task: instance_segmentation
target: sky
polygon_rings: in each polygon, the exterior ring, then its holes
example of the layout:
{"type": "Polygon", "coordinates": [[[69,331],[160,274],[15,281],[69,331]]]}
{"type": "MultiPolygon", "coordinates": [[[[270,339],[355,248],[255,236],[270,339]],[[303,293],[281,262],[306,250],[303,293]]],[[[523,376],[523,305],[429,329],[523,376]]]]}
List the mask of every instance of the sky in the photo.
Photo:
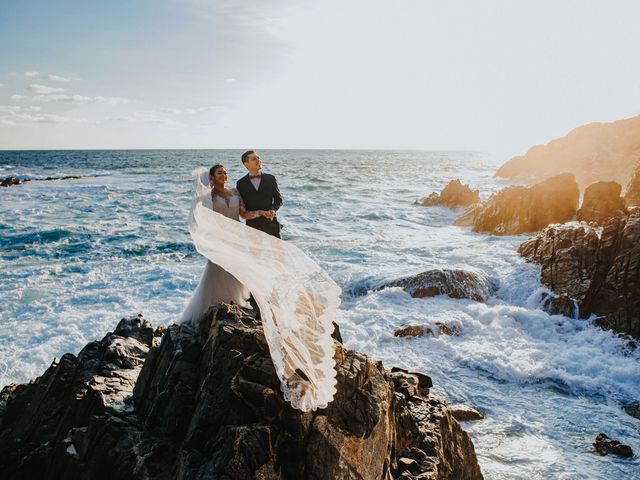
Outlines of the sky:
{"type": "Polygon", "coordinates": [[[0,0],[0,149],[217,148],[329,148],[475,150],[507,157],[525,152],[530,147],[564,135],[574,127],[596,121],[610,121],[640,115],[639,1],[455,0],[225,0],[0,0]]]}

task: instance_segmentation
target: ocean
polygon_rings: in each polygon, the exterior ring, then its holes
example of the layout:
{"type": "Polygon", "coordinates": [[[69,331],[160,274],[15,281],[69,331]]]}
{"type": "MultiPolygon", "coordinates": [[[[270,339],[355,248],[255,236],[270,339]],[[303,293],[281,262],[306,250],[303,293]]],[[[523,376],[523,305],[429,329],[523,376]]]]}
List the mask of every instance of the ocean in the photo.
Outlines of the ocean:
{"type": "MultiPolygon", "coordinates": [[[[640,422],[624,413],[621,405],[640,400],[640,349],[632,352],[619,337],[593,326],[591,321],[546,314],[537,307],[543,288],[539,281],[539,267],[524,262],[515,251],[527,235],[495,237],[452,226],[458,213],[447,208],[414,206],[413,202],[457,178],[480,190],[482,200],[507,184],[492,177],[500,162],[479,152],[262,150],[264,170],[277,176],[285,202],[279,214],[284,236],[318,262],[344,290],[338,320],[346,345],[383,361],[386,367],[398,366],[427,373],[433,378],[434,392],[452,403],[465,403],[485,413],[486,419],[462,424],[472,437],[484,477],[489,480],[582,479],[639,479],[640,458],[601,457],[590,452],[592,442],[600,431],[640,451],[640,422]],[[484,271],[499,289],[486,304],[441,297],[414,299],[398,288],[371,291],[378,283],[434,268],[460,268],[484,271]],[[460,335],[396,339],[394,330],[408,323],[430,325],[440,322],[460,328],[460,335]]],[[[232,184],[245,173],[237,150],[134,150],[130,151],[68,151],[0,152],[0,177],[11,175],[32,179],[73,175],[80,179],[34,181],[0,190],[0,386],[35,378],[65,352],[77,353],[87,342],[102,338],[123,316],[141,313],[156,326],[175,322],[198,281],[206,260],[195,251],[186,228],[192,188],[190,173],[195,167],[224,163],[232,184]]]]}

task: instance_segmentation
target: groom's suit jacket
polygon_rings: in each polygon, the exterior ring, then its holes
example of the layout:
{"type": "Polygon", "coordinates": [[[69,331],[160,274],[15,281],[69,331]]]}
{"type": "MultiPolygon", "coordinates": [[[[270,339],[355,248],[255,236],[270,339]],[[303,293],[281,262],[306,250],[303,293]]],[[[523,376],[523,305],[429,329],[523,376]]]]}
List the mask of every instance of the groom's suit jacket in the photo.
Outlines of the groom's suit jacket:
{"type": "MultiPolygon", "coordinates": [[[[253,185],[248,174],[237,181],[236,187],[242,197],[246,211],[263,210],[278,210],[283,202],[276,179],[273,175],[262,173],[258,190],[253,185]]],[[[269,234],[280,238],[280,225],[277,219],[271,220],[264,217],[260,217],[255,219],[247,220],[246,224],[251,227],[255,228],[269,234]]]]}

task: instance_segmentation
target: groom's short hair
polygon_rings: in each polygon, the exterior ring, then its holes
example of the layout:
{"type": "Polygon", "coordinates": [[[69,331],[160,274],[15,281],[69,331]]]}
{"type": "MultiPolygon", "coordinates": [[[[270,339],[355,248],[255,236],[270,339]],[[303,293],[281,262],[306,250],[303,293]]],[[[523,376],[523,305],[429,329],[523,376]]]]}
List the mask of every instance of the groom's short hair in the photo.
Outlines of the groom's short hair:
{"type": "Polygon", "coordinates": [[[255,154],[255,151],[253,150],[248,150],[242,154],[241,159],[243,164],[246,163],[246,162],[248,158],[251,154],[255,154]]]}

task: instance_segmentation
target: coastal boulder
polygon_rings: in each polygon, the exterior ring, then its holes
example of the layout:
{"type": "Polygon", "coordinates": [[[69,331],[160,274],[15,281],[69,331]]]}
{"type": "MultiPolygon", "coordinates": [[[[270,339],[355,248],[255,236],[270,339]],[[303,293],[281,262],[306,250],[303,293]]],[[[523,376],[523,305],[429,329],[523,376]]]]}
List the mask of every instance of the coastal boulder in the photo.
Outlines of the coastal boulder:
{"type": "Polygon", "coordinates": [[[595,323],[605,328],[640,338],[640,212],[631,214],[627,217],[613,217],[606,222],[601,232],[584,224],[571,224],[551,226],[519,246],[518,251],[524,258],[541,265],[541,282],[553,291],[566,295],[577,302],[580,318],[587,318],[592,314],[597,316],[595,323]]]}
{"type": "Polygon", "coordinates": [[[0,180],[0,187],[7,187],[17,185],[21,183],[19,178],[16,176],[10,176],[0,180]]]}
{"type": "Polygon", "coordinates": [[[548,179],[531,187],[513,186],[505,188],[493,195],[479,207],[464,212],[455,224],[460,225],[471,223],[473,231],[501,235],[512,235],[538,231],[553,223],[562,223],[572,219],[576,213],[580,193],[573,174],[565,173],[548,179]],[[473,220],[469,218],[472,214],[473,220]]]}
{"type": "Polygon", "coordinates": [[[602,225],[611,217],[625,215],[625,200],[621,196],[622,186],[615,182],[606,182],[602,181],[590,185],[585,191],[582,204],[576,215],[578,221],[592,222],[597,224],[602,225]]]}
{"type": "Polygon", "coordinates": [[[5,413],[0,420],[0,468],[5,478],[72,479],[190,479],[277,480],[357,478],[378,479],[476,480],[483,479],[471,440],[451,414],[443,400],[428,393],[432,381],[425,375],[398,369],[391,371],[360,353],[346,349],[336,340],[337,394],[326,409],[309,412],[295,411],[283,397],[261,324],[252,311],[229,305],[209,309],[196,330],[185,326],[169,325],[161,339],[154,338],[149,352],[140,340],[149,339],[150,328],[134,336],[128,327],[116,332],[85,348],[77,358],[69,356],[64,368],[56,364],[32,384],[13,387],[0,394],[0,404],[6,399],[5,413]],[[109,403],[91,387],[96,378],[117,374],[126,380],[118,398],[125,396],[124,402],[109,403]],[[132,349],[115,348],[113,342],[126,340],[139,347],[140,357],[132,349]],[[131,393],[129,377],[137,374],[132,403],[126,399],[131,393]],[[140,371],[140,359],[147,357],[140,371]]]}
{"type": "Polygon", "coordinates": [[[633,452],[630,446],[622,444],[619,441],[612,439],[603,433],[599,433],[596,438],[593,444],[596,453],[605,456],[611,454],[624,458],[628,458],[633,456],[633,452]]]}
{"type": "Polygon", "coordinates": [[[469,299],[480,302],[485,302],[494,292],[494,287],[486,275],[482,272],[452,269],[434,269],[415,275],[398,279],[379,286],[376,290],[394,287],[400,287],[414,298],[424,298],[439,295],[446,295],[452,298],[461,299],[469,299]]]}
{"type": "Polygon", "coordinates": [[[463,185],[458,178],[448,183],[439,194],[434,192],[424,199],[420,204],[424,206],[433,206],[440,205],[452,208],[465,207],[480,202],[479,191],[470,189],[469,185],[463,185]]]}

